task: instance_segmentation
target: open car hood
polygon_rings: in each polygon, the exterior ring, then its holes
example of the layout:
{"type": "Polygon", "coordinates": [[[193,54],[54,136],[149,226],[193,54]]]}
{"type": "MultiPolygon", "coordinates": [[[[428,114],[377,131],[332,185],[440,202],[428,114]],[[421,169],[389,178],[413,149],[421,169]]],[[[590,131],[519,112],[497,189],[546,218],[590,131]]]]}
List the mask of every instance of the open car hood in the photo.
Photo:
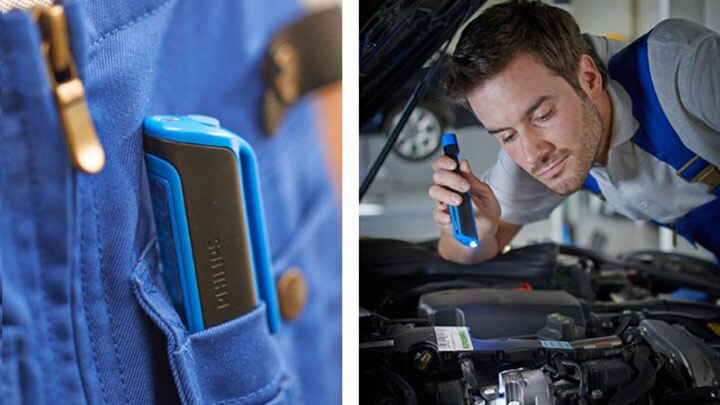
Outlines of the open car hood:
{"type": "Polygon", "coordinates": [[[371,0],[360,2],[360,127],[364,125],[396,95],[406,83],[445,42],[450,40],[466,18],[473,15],[487,0],[371,0]]]}

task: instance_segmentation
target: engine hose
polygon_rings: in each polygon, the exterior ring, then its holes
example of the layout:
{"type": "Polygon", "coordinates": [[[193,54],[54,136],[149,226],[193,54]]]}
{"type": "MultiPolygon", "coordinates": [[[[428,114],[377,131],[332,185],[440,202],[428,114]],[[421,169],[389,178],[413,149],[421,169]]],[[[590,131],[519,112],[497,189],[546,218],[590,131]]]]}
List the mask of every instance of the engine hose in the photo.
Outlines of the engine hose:
{"type": "Polygon", "coordinates": [[[633,402],[650,390],[654,385],[656,381],[656,373],[649,359],[651,355],[650,349],[644,346],[639,346],[636,350],[633,357],[633,364],[639,376],[631,383],[613,395],[609,402],[610,405],[620,405],[629,404],[633,402]]]}
{"type": "Polygon", "coordinates": [[[588,378],[584,368],[577,362],[572,360],[566,359],[562,359],[558,361],[563,365],[575,370],[578,376],[579,382],[578,394],[581,399],[588,397],[588,390],[589,386],[588,382],[588,378]]]}
{"type": "Polygon", "coordinates": [[[396,373],[384,366],[380,366],[380,369],[383,375],[396,387],[400,389],[402,397],[404,401],[403,404],[408,405],[417,405],[417,396],[413,388],[406,380],[396,373]]]}

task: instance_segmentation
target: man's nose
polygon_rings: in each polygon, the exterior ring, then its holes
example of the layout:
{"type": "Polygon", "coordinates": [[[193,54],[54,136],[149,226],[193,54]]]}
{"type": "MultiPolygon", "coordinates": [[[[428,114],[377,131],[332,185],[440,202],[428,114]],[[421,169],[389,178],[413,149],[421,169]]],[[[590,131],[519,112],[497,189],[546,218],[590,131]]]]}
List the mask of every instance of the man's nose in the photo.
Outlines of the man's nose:
{"type": "Polygon", "coordinates": [[[524,139],[523,145],[525,158],[528,166],[534,169],[538,168],[549,161],[553,151],[555,149],[553,144],[545,140],[536,133],[528,132],[527,136],[524,139]]]}

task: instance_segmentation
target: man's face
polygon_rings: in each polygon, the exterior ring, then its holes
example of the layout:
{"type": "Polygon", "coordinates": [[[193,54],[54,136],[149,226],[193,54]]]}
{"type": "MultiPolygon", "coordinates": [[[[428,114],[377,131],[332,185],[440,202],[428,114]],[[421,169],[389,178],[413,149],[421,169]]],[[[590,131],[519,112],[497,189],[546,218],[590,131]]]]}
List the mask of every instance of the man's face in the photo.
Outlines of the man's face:
{"type": "Polygon", "coordinates": [[[475,114],[485,126],[500,142],[503,148],[518,165],[557,194],[567,195],[580,189],[599,152],[603,130],[600,115],[595,105],[583,92],[583,97],[565,80],[527,54],[518,54],[503,71],[485,82],[468,94],[468,101],[475,114]]]}

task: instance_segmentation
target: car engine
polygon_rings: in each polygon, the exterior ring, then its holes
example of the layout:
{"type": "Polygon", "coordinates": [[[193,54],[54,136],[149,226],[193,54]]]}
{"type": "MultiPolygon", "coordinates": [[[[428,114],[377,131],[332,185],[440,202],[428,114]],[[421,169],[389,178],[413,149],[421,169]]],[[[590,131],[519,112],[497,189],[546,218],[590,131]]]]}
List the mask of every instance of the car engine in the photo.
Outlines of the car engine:
{"type": "Polygon", "coordinates": [[[471,404],[475,405],[628,404],[703,404],[720,403],[720,279],[719,269],[714,264],[690,257],[656,252],[637,252],[615,258],[574,247],[542,244],[515,250],[479,265],[465,266],[444,261],[434,252],[433,245],[371,239],[360,241],[360,382],[361,404],[471,404]]]}

